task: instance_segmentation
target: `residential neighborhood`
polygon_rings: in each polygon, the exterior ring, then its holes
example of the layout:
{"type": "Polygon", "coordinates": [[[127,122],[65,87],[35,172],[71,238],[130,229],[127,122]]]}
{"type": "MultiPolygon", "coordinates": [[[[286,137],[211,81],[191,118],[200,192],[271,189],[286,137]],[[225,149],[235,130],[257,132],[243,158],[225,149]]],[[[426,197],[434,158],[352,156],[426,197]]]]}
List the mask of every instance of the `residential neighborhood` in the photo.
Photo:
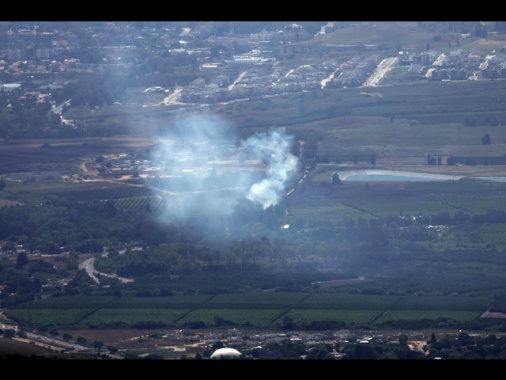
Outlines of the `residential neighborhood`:
{"type": "Polygon", "coordinates": [[[175,87],[179,89],[177,101],[184,103],[202,103],[206,104],[287,93],[334,88],[363,86],[383,60],[396,58],[396,67],[406,68],[404,76],[411,80],[488,80],[506,77],[506,53],[504,48],[491,54],[475,50],[455,49],[449,54],[430,49],[420,50],[407,47],[394,53],[390,47],[383,44],[363,46],[325,43],[305,45],[298,41],[312,37],[303,25],[295,23],[280,25],[279,29],[267,30],[267,23],[262,31],[244,34],[240,33],[237,22],[213,22],[192,23],[173,22],[161,23],[103,22],[88,23],[56,22],[4,23],[0,27],[4,42],[0,46],[0,87],[3,93],[16,93],[23,97],[29,92],[38,94],[38,102],[44,102],[48,94],[68,83],[79,73],[102,72],[110,68],[135,71],[140,86],[148,73],[152,82],[158,74],[161,83],[153,83],[154,90],[173,95],[175,87]],[[200,76],[186,83],[164,84],[163,71],[173,74],[176,67],[162,67],[164,60],[176,65],[190,65],[200,76]],[[94,56],[84,55],[83,50],[93,46],[94,56]],[[218,23],[222,35],[216,34],[218,23]],[[152,59],[143,59],[148,52],[152,59]],[[343,59],[343,53],[350,58],[343,59]]]}

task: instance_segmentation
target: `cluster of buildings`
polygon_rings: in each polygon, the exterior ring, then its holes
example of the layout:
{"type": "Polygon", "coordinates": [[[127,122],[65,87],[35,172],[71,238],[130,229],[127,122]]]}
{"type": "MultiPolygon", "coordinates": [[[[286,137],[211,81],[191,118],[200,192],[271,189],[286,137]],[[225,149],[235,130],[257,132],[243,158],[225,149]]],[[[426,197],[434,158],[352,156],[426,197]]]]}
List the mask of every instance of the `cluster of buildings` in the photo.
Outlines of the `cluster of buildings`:
{"type": "MultiPolygon", "coordinates": [[[[286,70],[273,59],[263,59],[255,55],[242,56],[233,60],[214,64],[212,68],[221,70],[214,80],[207,83],[203,80],[196,80],[182,92],[180,101],[191,103],[208,103],[228,101],[238,99],[312,90],[321,90],[327,88],[358,87],[363,85],[382,61],[382,56],[377,53],[366,55],[355,56],[344,62],[334,59],[328,59],[316,64],[305,64],[292,69],[286,70]]],[[[506,53],[502,51],[489,55],[476,51],[459,50],[449,55],[441,54],[435,51],[417,52],[401,51],[398,55],[398,66],[407,66],[406,79],[439,81],[446,80],[468,80],[506,78],[506,53]]]]}
{"type": "MultiPolygon", "coordinates": [[[[379,332],[342,330],[336,331],[314,332],[266,332],[252,333],[242,332],[234,328],[218,332],[206,332],[189,334],[183,330],[175,330],[162,335],[145,336],[138,339],[139,343],[132,340],[133,344],[120,347],[120,351],[124,354],[128,352],[134,352],[142,356],[144,351],[151,354],[157,353],[167,359],[179,359],[183,356],[191,357],[207,348],[215,347],[218,343],[223,346],[213,352],[210,359],[244,359],[251,358],[250,351],[257,349],[260,359],[276,359],[276,353],[265,348],[268,344],[281,343],[288,340],[293,343],[302,342],[308,347],[324,344],[333,347],[331,354],[335,360],[344,359],[345,355],[342,351],[345,347],[358,344],[368,345],[372,343],[378,343],[399,344],[399,333],[384,334],[379,332]]],[[[427,337],[418,332],[408,334],[408,343],[412,350],[420,350],[419,342],[427,342],[427,337]]],[[[303,355],[300,359],[305,359],[303,355]]]]}
{"type": "MultiPolygon", "coordinates": [[[[185,103],[211,103],[278,94],[341,87],[357,87],[363,85],[384,57],[389,47],[382,45],[306,44],[298,43],[302,39],[310,37],[301,25],[294,23],[272,30],[239,34],[237,22],[222,22],[226,32],[216,36],[217,25],[211,22],[193,23],[132,23],[125,22],[96,23],[76,23],[34,23],[30,25],[3,31],[5,39],[0,45],[0,90],[11,91],[32,82],[47,86],[60,86],[74,73],[102,71],[111,66],[133,68],[141,63],[141,57],[147,52],[153,56],[188,56],[198,65],[194,67],[203,72],[202,78],[197,79],[183,89],[178,100],[185,103]],[[287,65],[284,58],[295,54],[306,58],[312,64],[287,65]],[[93,50],[102,59],[84,60],[78,55],[86,47],[93,50]],[[351,59],[341,60],[329,57],[344,50],[356,54],[351,59]]],[[[500,50],[489,57],[480,51],[459,50],[447,55],[428,50],[420,51],[406,49],[398,53],[398,66],[408,66],[406,77],[413,79],[440,80],[458,80],[506,78],[506,55],[500,50]]]]}
{"type": "Polygon", "coordinates": [[[304,64],[292,69],[283,68],[274,58],[269,59],[256,56],[254,52],[249,55],[245,55],[212,65],[213,69],[221,71],[207,83],[203,78],[194,81],[181,94],[180,101],[188,103],[210,103],[265,96],[330,88],[355,87],[362,85],[373,72],[381,60],[378,54],[365,57],[355,57],[344,62],[334,59],[328,59],[316,64],[304,64]]]}

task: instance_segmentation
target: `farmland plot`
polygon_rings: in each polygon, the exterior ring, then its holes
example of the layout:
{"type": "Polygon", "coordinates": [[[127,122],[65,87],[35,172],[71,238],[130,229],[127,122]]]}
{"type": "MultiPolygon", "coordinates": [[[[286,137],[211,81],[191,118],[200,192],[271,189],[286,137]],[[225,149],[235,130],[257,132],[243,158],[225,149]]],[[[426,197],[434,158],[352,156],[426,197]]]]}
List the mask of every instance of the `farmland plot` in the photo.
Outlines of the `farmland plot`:
{"type": "Polygon", "coordinates": [[[308,295],[307,293],[297,292],[291,293],[271,292],[269,293],[229,294],[225,295],[221,294],[215,296],[204,305],[201,306],[206,309],[231,308],[264,309],[284,309],[293,307],[304,300],[308,295]]]}
{"type": "Polygon", "coordinates": [[[286,316],[292,319],[295,324],[299,325],[307,323],[324,321],[329,322],[343,322],[347,324],[355,324],[372,323],[382,312],[382,310],[374,309],[366,309],[358,310],[354,309],[328,310],[309,309],[305,310],[299,309],[289,310],[286,316]]]}
{"type": "Polygon", "coordinates": [[[203,322],[206,326],[232,325],[256,328],[268,328],[272,322],[278,319],[284,312],[284,310],[276,309],[244,309],[198,309],[189,313],[176,322],[180,326],[190,325],[188,324],[203,322]]]}
{"type": "Polygon", "coordinates": [[[65,327],[72,326],[89,314],[90,310],[85,308],[77,309],[73,308],[67,309],[61,309],[56,311],[50,308],[44,309],[14,309],[10,310],[9,314],[11,318],[15,318],[17,320],[27,321],[33,325],[42,326],[61,326],[65,327]]]}
{"type": "Polygon", "coordinates": [[[476,320],[482,313],[478,311],[466,311],[446,310],[442,309],[440,310],[390,310],[381,315],[375,322],[375,324],[381,324],[388,321],[407,320],[421,320],[426,319],[433,320],[437,320],[470,321],[476,320]]]}
{"type": "Polygon", "coordinates": [[[192,308],[197,307],[208,301],[212,297],[205,295],[195,295],[191,296],[174,295],[176,296],[164,297],[148,297],[144,298],[140,297],[119,297],[113,302],[107,305],[107,308],[128,309],[143,309],[147,308],[152,309],[160,308],[165,309],[173,309],[192,308]]]}
{"type": "Polygon", "coordinates": [[[442,309],[440,310],[471,311],[481,311],[484,309],[488,308],[493,301],[493,297],[466,297],[450,296],[446,297],[432,296],[425,296],[421,297],[415,296],[410,297],[404,297],[397,303],[391,307],[391,309],[400,310],[435,310],[442,309]]]}
{"type": "Polygon", "coordinates": [[[190,311],[190,309],[172,309],[148,308],[141,308],[131,309],[127,308],[121,309],[107,308],[99,310],[81,320],[72,327],[79,328],[84,328],[92,326],[101,326],[115,324],[133,326],[143,323],[157,323],[167,325],[172,325],[176,320],[190,311]]]}
{"type": "Polygon", "coordinates": [[[391,307],[402,298],[398,296],[381,296],[365,295],[333,293],[313,293],[296,307],[296,309],[329,309],[342,311],[348,309],[381,310],[391,307]]]}

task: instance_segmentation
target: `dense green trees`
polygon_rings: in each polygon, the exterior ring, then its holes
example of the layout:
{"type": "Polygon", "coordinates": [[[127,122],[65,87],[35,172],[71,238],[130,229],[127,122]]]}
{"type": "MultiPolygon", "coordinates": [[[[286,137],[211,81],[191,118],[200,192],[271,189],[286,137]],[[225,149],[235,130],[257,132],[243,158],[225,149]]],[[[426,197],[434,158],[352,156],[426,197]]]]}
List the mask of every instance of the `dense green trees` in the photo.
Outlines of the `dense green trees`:
{"type": "MultiPolygon", "coordinates": [[[[241,292],[259,289],[273,289],[289,291],[341,291],[375,295],[388,294],[504,294],[503,273],[503,251],[492,244],[480,243],[479,229],[506,224],[506,212],[500,208],[472,213],[462,209],[454,213],[443,211],[413,216],[389,214],[372,218],[309,218],[300,222],[297,228],[278,228],[286,222],[286,214],[281,211],[290,206],[288,200],[284,200],[280,207],[263,210],[246,203],[239,205],[233,217],[222,224],[218,221],[208,229],[204,223],[174,221],[152,209],[131,210],[119,207],[114,198],[107,198],[105,192],[99,197],[88,194],[78,201],[74,195],[47,195],[33,204],[3,207],[0,213],[0,237],[4,254],[0,266],[0,283],[8,286],[2,296],[4,305],[10,305],[38,297],[48,280],[65,279],[67,286],[50,285],[44,288],[45,294],[60,295],[90,294],[133,295],[147,297],[180,293],[215,294],[234,291],[241,292]],[[123,284],[112,278],[101,277],[101,287],[95,287],[93,280],[77,266],[83,253],[94,255],[96,270],[135,279],[135,283],[123,284]],[[364,285],[326,288],[315,283],[321,280],[364,277],[376,280],[364,285]],[[44,254],[51,254],[60,261],[57,266],[36,255],[37,251],[44,254]],[[448,238],[459,239],[459,244],[447,245],[448,238]],[[459,263],[459,270],[452,270],[454,263],[459,263]],[[427,226],[445,226],[439,230],[427,226]],[[231,228],[225,233],[227,223],[231,228]]],[[[285,321],[286,328],[316,330],[347,328],[344,324],[323,320],[294,326],[293,321],[285,321]]],[[[455,321],[388,321],[388,327],[424,328],[440,324],[456,327],[455,321]]],[[[483,191],[492,193],[501,190],[500,185],[486,184],[483,191]]],[[[451,197],[451,186],[447,186],[449,193],[437,193],[436,187],[432,191],[439,197],[451,197]]],[[[347,191],[345,184],[334,192],[347,191]]],[[[475,328],[484,328],[476,321],[475,328]]]]}
{"type": "Polygon", "coordinates": [[[92,206],[77,202],[65,203],[55,198],[48,204],[41,204],[37,206],[25,205],[14,207],[3,207],[0,216],[0,239],[9,239],[15,242],[21,241],[21,236],[26,241],[29,251],[41,251],[45,253],[60,253],[60,247],[65,247],[66,250],[88,253],[101,251],[103,246],[125,240],[130,231],[128,216],[118,217],[112,217],[110,208],[108,204],[92,206]]]}
{"type": "MultiPolygon", "coordinates": [[[[301,290],[311,287],[311,282],[326,276],[337,278],[365,276],[372,278],[395,278],[398,285],[382,284],[382,280],[360,290],[365,294],[385,294],[389,292],[433,292],[443,289],[445,293],[463,293],[498,288],[500,276],[489,270],[486,278],[473,266],[464,267],[450,276],[441,276],[441,267],[434,264],[437,260],[471,262],[483,251],[490,262],[500,265],[502,254],[491,247],[476,248],[472,252],[466,249],[445,249],[439,252],[430,249],[428,244],[434,245],[454,228],[506,223],[506,213],[499,209],[472,214],[460,211],[451,215],[446,212],[412,218],[397,215],[349,221],[343,225],[315,225],[307,230],[275,228],[284,216],[273,210],[242,209],[240,226],[235,226],[236,239],[223,239],[221,235],[213,234],[161,218],[153,211],[130,212],[116,207],[114,200],[82,202],[51,196],[47,201],[35,206],[28,205],[2,208],[0,215],[0,239],[4,240],[3,251],[15,253],[17,264],[16,272],[5,269],[0,275],[11,290],[24,289],[20,294],[33,294],[39,288],[36,283],[22,283],[20,277],[33,275],[40,282],[49,276],[63,277],[76,272],[78,259],[68,260],[65,272],[31,256],[36,250],[46,254],[56,254],[66,251],[74,254],[91,253],[96,255],[96,268],[101,271],[144,280],[130,286],[138,287],[137,294],[154,295],[171,293],[171,289],[156,286],[157,292],[148,289],[147,280],[161,275],[165,278],[180,277],[175,289],[184,290],[185,277],[207,273],[207,289],[201,288],[198,281],[194,282],[196,291],[219,292],[229,287],[228,282],[238,281],[236,288],[277,288],[287,290],[301,290]],[[241,235],[241,231],[247,232],[253,225],[263,233],[257,237],[241,235]],[[427,228],[426,225],[447,225],[447,230],[440,232],[427,228]],[[136,241],[143,250],[137,251],[126,246],[136,241]],[[215,283],[213,273],[228,273],[215,283]],[[418,267],[418,275],[414,277],[408,267],[418,267]],[[104,247],[109,247],[109,256],[101,257],[104,247]],[[27,250],[16,253],[16,247],[21,244],[27,250]],[[124,253],[119,255],[117,247],[127,247],[124,253]],[[276,271],[278,276],[269,276],[276,271]]],[[[86,291],[87,286],[74,286],[71,281],[65,290],[70,293],[86,291]]],[[[121,291],[120,285],[111,290],[121,291]]]]}
{"type": "Polygon", "coordinates": [[[18,253],[16,263],[16,269],[20,269],[28,263],[28,259],[27,255],[25,251],[22,251],[18,253]]]}

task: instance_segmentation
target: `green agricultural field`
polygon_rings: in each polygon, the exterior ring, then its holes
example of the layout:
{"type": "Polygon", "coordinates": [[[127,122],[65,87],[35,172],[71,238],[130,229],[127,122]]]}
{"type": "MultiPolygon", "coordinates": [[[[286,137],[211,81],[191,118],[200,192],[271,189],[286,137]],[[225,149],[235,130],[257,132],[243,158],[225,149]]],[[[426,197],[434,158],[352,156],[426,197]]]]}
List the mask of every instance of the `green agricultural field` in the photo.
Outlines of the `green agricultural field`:
{"type": "Polygon", "coordinates": [[[64,329],[73,329],[148,326],[180,327],[195,328],[206,326],[211,327],[240,326],[256,329],[267,329],[284,324],[287,318],[297,325],[320,322],[355,325],[365,323],[378,325],[387,321],[414,320],[447,318],[456,321],[472,321],[488,310],[493,301],[493,297],[419,296],[383,296],[337,293],[270,292],[266,293],[232,294],[213,296],[184,296],[148,298],[126,297],[113,300],[109,297],[92,296],[88,297],[76,297],[82,300],[81,308],[77,308],[72,296],[30,302],[8,309],[5,314],[18,321],[28,323],[33,326],[43,326],[64,329]]]}
{"type": "Polygon", "coordinates": [[[117,308],[122,309],[126,308],[133,309],[143,309],[148,307],[152,309],[160,308],[163,309],[196,308],[207,303],[212,297],[207,295],[194,295],[190,297],[181,295],[173,295],[175,296],[163,297],[149,297],[145,298],[135,297],[121,297],[117,298],[106,306],[109,308],[117,308]]]}
{"type": "Polygon", "coordinates": [[[354,219],[360,217],[368,218],[370,215],[347,205],[336,203],[319,206],[309,207],[299,207],[295,206],[289,210],[294,220],[306,221],[317,220],[324,220],[328,218],[349,218],[354,219]]]}
{"type": "Polygon", "coordinates": [[[59,309],[57,310],[79,309],[92,310],[101,308],[106,306],[117,299],[117,297],[109,296],[96,297],[84,296],[65,296],[61,297],[47,298],[23,304],[23,309],[59,309]]]}
{"type": "Polygon", "coordinates": [[[506,209],[506,198],[495,196],[479,196],[477,193],[474,199],[458,199],[449,203],[456,209],[460,209],[467,212],[478,213],[483,213],[489,210],[502,210],[506,209]]]}
{"type": "Polygon", "coordinates": [[[482,313],[475,311],[461,311],[438,309],[440,310],[415,310],[417,311],[409,310],[394,310],[386,312],[373,322],[378,325],[389,321],[408,320],[424,320],[422,319],[437,320],[470,321],[476,320],[482,313]]]}
{"type": "Polygon", "coordinates": [[[191,309],[153,308],[147,306],[144,308],[137,308],[133,309],[127,308],[107,308],[101,309],[89,315],[70,326],[74,328],[85,328],[116,325],[117,326],[127,326],[132,327],[144,323],[149,323],[165,325],[172,325],[180,318],[189,312],[191,309]]]}
{"type": "Polygon", "coordinates": [[[245,308],[252,309],[284,309],[292,307],[304,301],[308,297],[308,293],[294,292],[286,293],[271,292],[267,293],[257,293],[235,294],[219,294],[213,297],[201,307],[208,309],[231,308],[236,308],[241,309],[245,308]]]}
{"type": "Polygon", "coordinates": [[[51,308],[41,309],[30,308],[32,309],[13,309],[9,311],[10,318],[21,321],[25,321],[34,326],[52,326],[60,328],[63,327],[70,327],[75,325],[79,321],[85,317],[90,313],[93,312],[93,309],[80,308],[76,309],[72,308],[56,309],[51,308]]]}
{"type": "Polygon", "coordinates": [[[402,297],[396,304],[391,307],[391,309],[404,310],[426,310],[443,309],[447,311],[453,310],[464,311],[468,310],[471,311],[482,311],[488,308],[493,301],[493,297],[463,297],[451,296],[447,297],[429,296],[417,297],[416,295],[411,297],[402,297]]]}
{"type": "Polygon", "coordinates": [[[26,203],[32,204],[38,201],[43,201],[48,197],[60,197],[82,202],[87,201],[96,201],[116,198],[143,197],[152,195],[152,190],[142,187],[127,186],[123,184],[103,181],[98,182],[64,182],[58,181],[46,182],[43,181],[39,182],[17,183],[9,183],[8,187],[3,193],[7,196],[12,197],[26,203]]]}
{"type": "Polygon", "coordinates": [[[313,293],[302,302],[295,307],[297,309],[331,309],[335,310],[358,309],[374,309],[372,310],[392,308],[395,303],[399,302],[400,297],[396,296],[378,296],[368,295],[346,294],[339,294],[341,293],[331,294],[313,293]]]}
{"type": "Polygon", "coordinates": [[[271,327],[271,323],[276,320],[282,315],[283,311],[279,309],[248,309],[244,308],[230,309],[209,309],[198,309],[189,313],[177,321],[177,326],[190,326],[196,323],[203,323],[207,326],[211,327],[234,326],[241,326],[250,328],[267,329],[271,327]]]}
{"type": "Polygon", "coordinates": [[[332,186],[325,190],[317,184],[319,180],[330,183],[330,174],[334,170],[326,170],[315,175],[311,197],[306,197],[295,195],[296,201],[290,209],[293,221],[325,220],[331,218],[334,223],[347,219],[369,219],[391,215],[396,216],[400,215],[409,216],[446,214],[453,215],[459,212],[463,212],[470,216],[476,213],[486,213],[490,210],[506,210],[506,199],[503,195],[506,188],[506,183],[487,180],[463,179],[457,181],[425,182],[368,182],[366,187],[363,182],[350,182],[344,181],[342,185],[332,186]]]}
{"type": "Polygon", "coordinates": [[[493,224],[491,225],[486,225],[481,227],[473,233],[485,244],[489,244],[496,247],[506,247],[506,224],[493,224]]]}
{"type": "MultiPolygon", "coordinates": [[[[365,213],[377,216],[394,215],[416,215],[421,214],[426,215],[444,212],[454,212],[455,208],[448,204],[431,201],[420,201],[415,203],[411,200],[407,199],[392,199],[388,200],[386,199],[382,202],[378,202],[377,199],[363,199],[362,201],[348,202],[347,206],[357,209],[365,213]]],[[[370,185],[370,187],[374,192],[374,184],[370,185]]]]}
{"type": "Polygon", "coordinates": [[[165,206],[166,202],[165,198],[158,196],[142,196],[140,197],[135,197],[123,198],[115,199],[114,203],[115,203],[116,208],[125,210],[136,211],[149,209],[154,211],[165,206]]]}

